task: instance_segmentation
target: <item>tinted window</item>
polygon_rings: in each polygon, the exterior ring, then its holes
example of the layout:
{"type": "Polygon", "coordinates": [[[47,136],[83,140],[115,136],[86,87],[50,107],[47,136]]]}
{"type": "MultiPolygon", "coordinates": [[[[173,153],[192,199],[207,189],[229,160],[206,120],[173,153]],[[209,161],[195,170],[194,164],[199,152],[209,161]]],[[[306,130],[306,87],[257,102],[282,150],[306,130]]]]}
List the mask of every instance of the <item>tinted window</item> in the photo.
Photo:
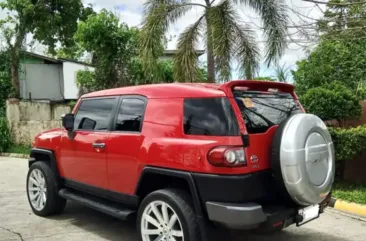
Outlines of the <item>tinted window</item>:
{"type": "Polygon", "coordinates": [[[74,129],[91,130],[107,130],[111,115],[112,110],[115,100],[114,98],[108,98],[104,99],[83,100],[76,114],[75,119],[74,129]]]}
{"type": "Polygon", "coordinates": [[[301,112],[299,106],[293,98],[290,93],[268,93],[254,92],[238,91],[234,91],[234,95],[237,103],[240,109],[246,125],[248,133],[262,133],[267,131],[271,126],[280,124],[283,121],[292,115],[301,112]]]}
{"type": "Polygon", "coordinates": [[[140,132],[141,130],[142,125],[142,121],[145,109],[145,103],[143,100],[139,99],[123,99],[122,104],[121,104],[117,118],[115,130],[122,131],[140,132]]]}
{"type": "Polygon", "coordinates": [[[184,99],[184,130],[185,134],[194,135],[224,136],[230,136],[239,135],[239,131],[237,121],[235,116],[231,105],[227,98],[194,98],[190,99],[184,99]]]}

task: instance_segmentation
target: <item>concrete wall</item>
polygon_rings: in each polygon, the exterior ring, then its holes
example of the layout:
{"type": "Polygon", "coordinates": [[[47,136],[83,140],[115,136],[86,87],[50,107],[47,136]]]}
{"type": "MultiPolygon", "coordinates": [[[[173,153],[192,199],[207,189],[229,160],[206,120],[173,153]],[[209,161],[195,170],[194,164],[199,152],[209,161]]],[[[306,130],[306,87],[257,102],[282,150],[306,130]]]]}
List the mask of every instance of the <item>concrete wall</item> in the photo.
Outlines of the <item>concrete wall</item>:
{"type": "Polygon", "coordinates": [[[30,146],[36,135],[46,130],[57,128],[61,127],[61,121],[57,121],[56,120],[52,121],[27,121],[13,122],[11,125],[12,130],[13,140],[16,144],[27,145],[25,146],[30,146]]]}
{"type": "Polygon", "coordinates": [[[71,107],[67,105],[63,104],[55,104],[43,102],[27,101],[20,101],[16,99],[7,100],[7,118],[9,122],[14,140],[16,144],[30,145],[36,135],[43,131],[55,128],[61,127],[61,115],[67,113],[71,113],[71,107]]]}
{"type": "Polygon", "coordinates": [[[82,70],[87,70],[94,71],[95,68],[80,64],[69,62],[64,62],[63,65],[64,88],[64,98],[67,99],[78,99],[79,95],[79,89],[76,82],[77,78],[77,71],[82,70]]]}
{"type": "Polygon", "coordinates": [[[63,79],[62,66],[61,64],[44,64],[26,63],[22,63],[20,70],[20,97],[23,99],[44,100],[62,100],[64,93],[63,79]]]}

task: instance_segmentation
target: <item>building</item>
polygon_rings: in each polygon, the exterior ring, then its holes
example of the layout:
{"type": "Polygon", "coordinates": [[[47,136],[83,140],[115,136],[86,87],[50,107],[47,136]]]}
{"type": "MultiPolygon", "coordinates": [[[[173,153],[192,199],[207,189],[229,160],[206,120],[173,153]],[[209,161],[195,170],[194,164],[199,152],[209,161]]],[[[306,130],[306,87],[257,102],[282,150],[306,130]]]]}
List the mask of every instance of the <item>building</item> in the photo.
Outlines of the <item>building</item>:
{"type": "MultiPolygon", "coordinates": [[[[82,70],[87,70],[94,71],[95,68],[92,65],[68,59],[58,58],[52,58],[29,52],[23,51],[20,56],[20,71],[19,75],[20,87],[20,95],[21,99],[40,100],[56,101],[75,100],[79,98],[79,89],[76,83],[77,71],[82,70]]],[[[172,60],[177,50],[165,50],[164,55],[160,58],[163,60],[172,60]]],[[[204,50],[196,50],[198,57],[204,54],[204,50]]]]}
{"type": "MultiPolygon", "coordinates": [[[[165,50],[163,56],[159,59],[166,60],[172,60],[177,51],[178,50],[165,50]]],[[[204,50],[196,50],[196,53],[198,57],[202,56],[205,52],[204,50]]]]}
{"type": "Polygon", "coordinates": [[[57,59],[44,56],[28,52],[21,52],[20,59],[19,82],[20,80],[20,97],[23,99],[58,101],[69,100],[74,100],[78,98],[79,90],[76,84],[76,75],[78,70],[87,70],[94,71],[94,67],[88,64],[67,59],[57,59]]]}

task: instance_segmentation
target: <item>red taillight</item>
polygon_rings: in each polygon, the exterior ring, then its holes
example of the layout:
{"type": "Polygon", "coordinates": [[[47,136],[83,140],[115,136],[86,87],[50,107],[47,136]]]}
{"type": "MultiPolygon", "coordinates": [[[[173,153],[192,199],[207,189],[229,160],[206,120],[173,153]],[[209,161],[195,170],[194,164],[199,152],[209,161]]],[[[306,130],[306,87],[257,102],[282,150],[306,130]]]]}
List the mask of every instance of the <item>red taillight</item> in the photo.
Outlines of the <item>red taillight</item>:
{"type": "Polygon", "coordinates": [[[246,166],[246,160],[245,155],[244,148],[240,147],[216,147],[209,152],[208,156],[208,160],[212,165],[220,167],[239,167],[246,166]]]}

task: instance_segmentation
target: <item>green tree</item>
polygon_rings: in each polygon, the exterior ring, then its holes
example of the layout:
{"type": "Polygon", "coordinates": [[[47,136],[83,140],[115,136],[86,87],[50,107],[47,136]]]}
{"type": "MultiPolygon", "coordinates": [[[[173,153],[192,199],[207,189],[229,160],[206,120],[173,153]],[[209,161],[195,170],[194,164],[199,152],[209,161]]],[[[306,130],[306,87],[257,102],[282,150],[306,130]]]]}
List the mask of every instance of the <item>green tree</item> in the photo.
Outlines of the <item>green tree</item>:
{"type": "MultiPolygon", "coordinates": [[[[208,81],[215,82],[215,75],[221,81],[227,81],[231,76],[231,69],[230,65],[233,59],[237,59],[242,76],[251,79],[258,64],[259,50],[252,31],[240,22],[240,17],[236,10],[236,4],[243,4],[255,10],[263,21],[264,33],[266,37],[266,49],[265,56],[268,64],[283,54],[286,43],[286,32],[287,17],[283,0],[242,0],[236,1],[224,0],[217,4],[209,0],[202,1],[202,4],[185,0],[148,0],[145,4],[145,9],[140,42],[140,54],[144,69],[148,73],[157,73],[157,67],[156,62],[161,55],[164,36],[169,27],[193,8],[200,8],[205,11],[198,20],[183,31],[178,40],[178,50],[174,60],[174,76],[177,81],[196,81],[198,72],[198,64],[197,55],[195,51],[200,37],[206,38],[208,81]]],[[[155,79],[160,77],[155,74],[151,74],[155,79]]]]}
{"type": "Polygon", "coordinates": [[[0,21],[0,25],[2,29],[7,44],[11,52],[11,66],[12,84],[18,95],[19,93],[19,77],[18,73],[19,59],[19,53],[22,47],[25,37],[28,33],[32,33],[34,38],[51,49],[51,52],[55,47],[57,42],[59,42],[66,46],[70,44],[70,40],[77,28],[77,20],[82,12],[83,5],[81,0],[56,0],[5,0],[5,1],[0,2],[0,8],[10,11],[6,19],[0,21]]]}
{"type": "Polygon", "coordinates": [[[130,78],[134,64],[134,58],[137,54],[138,37],[139,31],[137,28],[129,28],[125,23],[121,23],[118,17],[112,13],[105,10],[103,10],[99,13],[90,15],[86,21],[81,21],[79,24],[78,29],[74,37],[75,42],[84,50],[91,53],[93,56],[92,64],[96,66],[95,73],[95,88],[102,89],[130,85],[134,80],[130,78]]]}
{"type": "Polygon", "coordinates": [[[5,115],[5,102],[9,95],[12,91],[11,80],[11,67],[10,69],[11,58],[10,51],[8,50],[0,50],[0,118],[5,115]]]}
{"type": "Polygon", "coordinates": [[[275,70],[275,74],[274,78],[276,79],[276,81],[285,83],[289,82],[290,74],[290,68],[288,65],[287,67],[285,63],[282,65],[277,64],[275,70]]]}
{"type": "Polygon", "coordinates": [[[356,91],[361,84],[366,82],[366,41],[362,39],[350,41],[336,40],[331,40],[323,39],[320,43],[310,54],[307,58],[297,63],[298,68],[293,73],[297,93],[301,95],[311,88],[318,87],[331,82],[338,81],[350,89],[356,91]]]}
{"type": "Polygon", "coordinates": [[[366,36],[365,35],[366,19],[366,6],[365,2],[360,1],[348,0],[329,0],[326,10],[322,19],[318,23],[318,27],[319,31],[322,35],[329,39],[352,39],[366,36]]]}
{"type": "Polygon", "coordinates": [[[352,119],[359,118],[361,114],[361,106],[359,102],[359,98],[349,89],[341,83],[337,82],[332,82],[334,83],[327,84],[321,87],[316,87],[309,90],[304,95],[300,97],[301,102],[307,112],[312,113],[318,116],[325,121],[333,120],[337,120],[340,126],[343,126],[344,121],[348,119],[352,119]]]}
{"type": "Polygon", "coordinates": [[[275,82],[277,80],[272,77],[260,76],[257,77],[253,78],[253,80],[264,81],[271,81],[275,82]]]}
{"type": "MultiPolygon", "coordinates": [[[[97,81],[95,72],[86,70],[80,70],[77,74],[77,83],[80,90],[80,95],[88,92],[97,90],[101,89],[101,88],[97,81]]],[[[132,63],[130,66],[130,76],[131,82],[128,84],[133,85],[150,84],[154,82],[150,81],[145,77],[145,73],[143,70],[141,62],[138,58],[133,58],[132,63]]],[[[160,60],[156,63],[158,64],[158,68],[162,76],[159,82],[164,83],[171,83],[175,82],[173,74],[173,61],[169,60],[160,60]]],[[[205,67],[199,67],[198,82],[207,82],[207,71],[205,67]]],[[[107,88],[111,88],[116,86],[113,84],[110,86],[104,86],[107,88]]]]}
{"type": "MultiPolygon", "coordinates": [[[[83,61],[82,57],[86,54],[86,50],[76,41],[74,37],[69,40],[70,43],[68,45],[59,47],[55,51],[55,53],[52,52],[49,54],[54,55],[58,58],[64,58],[76,60],[83,61]]],[[[90,4],[88,7],[83,8],[81,15],[79,19],[79,20],[84,22],[88,20],[89,16],[97,14],[96,13],[90,4]]]]}

